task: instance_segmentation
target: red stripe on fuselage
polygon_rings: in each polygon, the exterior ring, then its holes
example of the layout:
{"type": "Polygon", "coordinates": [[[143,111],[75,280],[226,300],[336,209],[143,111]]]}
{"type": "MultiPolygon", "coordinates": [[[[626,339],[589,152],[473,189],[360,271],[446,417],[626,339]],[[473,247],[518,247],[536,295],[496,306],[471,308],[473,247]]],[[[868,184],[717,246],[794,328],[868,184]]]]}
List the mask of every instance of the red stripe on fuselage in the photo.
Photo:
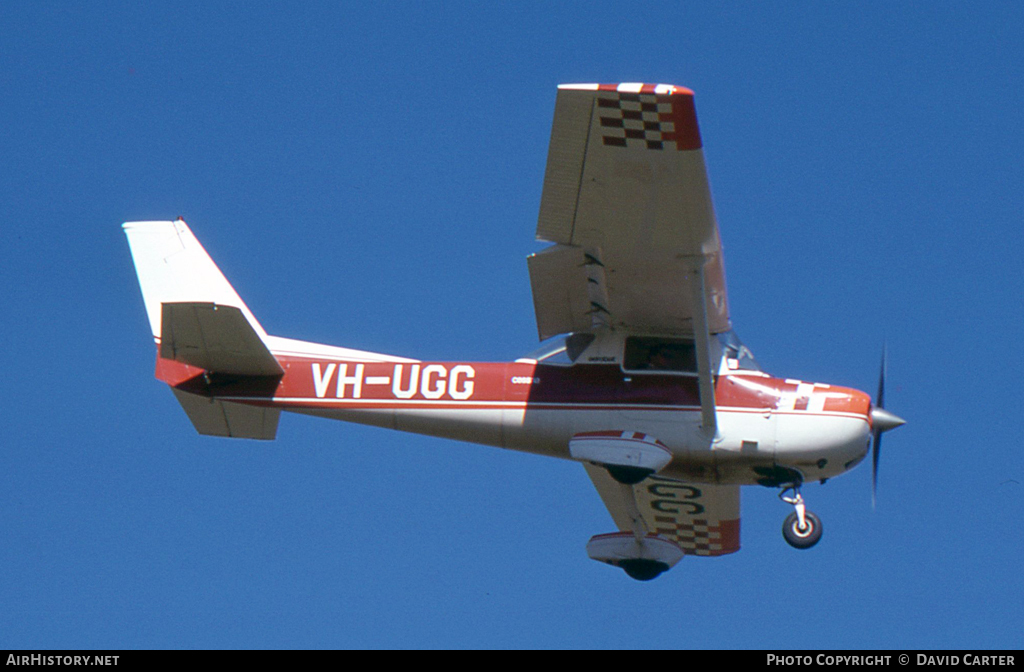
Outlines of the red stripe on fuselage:
{"type": "MultiPolygon", "coordinates": [[[[336,408],[343,403],[359,408],[392,409],[458,408],[462,409],[513,408],[599,410],[669,410],[698,409],[701,404],[696,376],[653,372],[625,373],[616,364],[581,364],[565,367],[519,362],[506,363],[480,362],[368,362],[327,360],[293,356],[277,356],[285,374],[280,377],[245,377],[211,374],[192,366],[157,357],[156,377],[175,387],[199,394],[295,407],[336,408]]],[[[766,376],[740,374],[716,378],[716,405],[734,411],[810,412],[784,402],[797,393],[797,384],[766,376]]],[[[871,400],[864,392],[833,386],[813,391],[826,396],[816,412],[827,414],[851,414],[869,417],[871,400]]]]}

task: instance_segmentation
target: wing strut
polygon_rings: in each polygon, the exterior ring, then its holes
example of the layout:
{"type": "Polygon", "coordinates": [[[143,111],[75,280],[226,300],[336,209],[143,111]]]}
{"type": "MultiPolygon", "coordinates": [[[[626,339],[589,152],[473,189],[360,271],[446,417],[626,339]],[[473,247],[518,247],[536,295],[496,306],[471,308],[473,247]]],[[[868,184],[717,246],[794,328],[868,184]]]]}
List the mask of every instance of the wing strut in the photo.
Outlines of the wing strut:
{"type": "Polygon", "coordinates": [[[711,355],[704,275],[705,256],[693,257],[694,265],[690,273],[692,280],[689,284],[692,292],[693,320],[693,327],[695,339],[702,418],[701,429],[710,437],[715,437],[717,430],[716,407],[713,376],[711,365],[711,355]]]}
{"type": "Polygon", "coordinates": [[[630,518],[632,532],[638,543],[650,533],[637,504],[635,492],[633,485],[619,483],[619,485],[626,515],[630,518]]]}
{"type": "Polygon", "coordinates": [[[650,529],[640,510],[635,490],[633,485],[620,483],[614,480],[605,469],[595,464],[583,462],[583,465],[603,500],[621,530],[631,532],[638,543],[651,533],[650,529]]]}

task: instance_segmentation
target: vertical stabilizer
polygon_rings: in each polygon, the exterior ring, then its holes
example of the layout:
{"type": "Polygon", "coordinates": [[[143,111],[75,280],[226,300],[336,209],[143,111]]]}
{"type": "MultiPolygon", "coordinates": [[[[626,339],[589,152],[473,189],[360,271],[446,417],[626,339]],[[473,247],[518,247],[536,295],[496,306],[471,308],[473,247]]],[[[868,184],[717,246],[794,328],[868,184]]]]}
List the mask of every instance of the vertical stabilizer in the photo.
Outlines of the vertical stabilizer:
{"type": "Polygon", "coordinates": [[[162,329],[162,304],[185,303],[207,303],[238,308],[262,340],[267,334],[181,218],[175,221],[128,222],[123,225],[131,250],[153,335],[159,339],[162,329]]]}

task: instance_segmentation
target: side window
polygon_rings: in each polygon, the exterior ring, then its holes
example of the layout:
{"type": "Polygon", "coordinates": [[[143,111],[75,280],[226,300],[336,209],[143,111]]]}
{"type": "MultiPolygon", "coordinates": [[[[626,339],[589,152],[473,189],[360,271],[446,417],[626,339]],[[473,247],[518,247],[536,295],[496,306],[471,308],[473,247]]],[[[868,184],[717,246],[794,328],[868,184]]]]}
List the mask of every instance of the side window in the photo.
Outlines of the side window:
{"type": "Polygon", "coordinates": [[[697,373],[697,368],[695,346],[693,342],[681,339],[672,339],[653,337],[628,337],[625,342],[623,366],[624,370],[641,371],[659,371],[697,373]]]}
{"type": "Polygon", "coordinates": [[[564,366],[571,365],[587,348],[595,339],[595,335],[591,333],[574,333],[563,337],[555,337],[542,344],[540,348],[526,355],[525,358],[548,364],[564,366]]]}
{"type": "Polygon", "coordinates": [[[595,339],[595,335],[591,333],[574,333],[566,338],[566,353],[571,361],[575,361],[589,346],[595,339]]]}

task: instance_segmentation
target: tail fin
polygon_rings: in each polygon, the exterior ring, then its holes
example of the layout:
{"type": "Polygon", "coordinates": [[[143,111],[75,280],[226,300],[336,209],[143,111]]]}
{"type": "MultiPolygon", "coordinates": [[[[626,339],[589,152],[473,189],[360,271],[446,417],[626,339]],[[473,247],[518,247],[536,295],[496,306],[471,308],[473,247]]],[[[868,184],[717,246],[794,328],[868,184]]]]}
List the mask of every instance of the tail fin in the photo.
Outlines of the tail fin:
{"type": "Polygon", "coordinates": [[[177,386],[205,372],[252,378],[253,382],[279,379],[284,372],[266,345],[267,334],[184,222],[178,221],[130,222],[123,225],[130,246],[153,335],[159,344],[157,377],[171,385],[176,396],[195,427],[202,434],[273,440],[280,410],[215,399],[209,389],[183,389],[177,386]]]}
{"type": "Polygon", "coordinates": [[[267,334],[181,218],[175,221],[128,222],[122,225],[130,246],[154,338],[160,338],[162,331],[162,303],[210,303],[238,308],[261,339],[267,334]]]}

